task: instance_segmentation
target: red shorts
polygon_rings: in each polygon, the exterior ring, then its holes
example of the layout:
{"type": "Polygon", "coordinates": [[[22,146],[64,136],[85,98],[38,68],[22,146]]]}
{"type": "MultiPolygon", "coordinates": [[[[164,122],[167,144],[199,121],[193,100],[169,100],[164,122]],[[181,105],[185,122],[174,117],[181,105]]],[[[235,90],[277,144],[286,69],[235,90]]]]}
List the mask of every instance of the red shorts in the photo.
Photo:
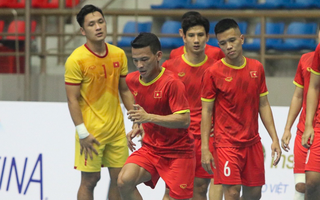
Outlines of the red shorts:
{"type": "Polygon", "coordinates": [[[306,159],[308,151],[308,149],[302,146],[301,141],[303,132],[302,132],[299,130],[297,130],[297,134],[295,138],[294,149],[294,173],[305,173],[305,167],[306,159]]]}
{"type": "Polygon", "coordinates": [[[313,142],[308,151],[307,157],[306,160],[305,171],[310,171],[319,172],[320,174],[320,130],[314,129],[315,133],[313,142]]]}
{"type": "Polygon", "coordinates": [[[151,175],[151,180],[144,183],[154,189],[159,178],[161,177],[170,191],[169,194],[172,198],[181,199],[185,199],[192,198],[193,194],[193,185],[195,173],[195,158],[169,158],[157,155],[151,152],[145,147],[141,147],[140,149],[132,153],[127,160],[126,163],[133,163],[138,165],[148,171],[151,175]]]}
{"type": "Polygon", "coordinates": [[[216,153],[214,159],[215,159],[216,171],[214,179],[214,184],[239,185],[243,185],[251,187],[256,186],[261,186],[265,184],[264,158],[262,146],[261,141],[251,146],[242,148],[226,147],[216,147],[216,153]]]}
{"type": "MultiPolygon", "coordinates": [[[[201,159],[201,136],[199,135],[194,135],[195,152],[196,162],[195,177],[201,178],[205,178],[209,179],[214,178],[213,176],[206,172],[202,166],[201,159]]],[[[213,156],[214,152],[214,147],[213,145],[214,139],[215,138],[211,137],[209,139],[209,149],[213,156]]]]}

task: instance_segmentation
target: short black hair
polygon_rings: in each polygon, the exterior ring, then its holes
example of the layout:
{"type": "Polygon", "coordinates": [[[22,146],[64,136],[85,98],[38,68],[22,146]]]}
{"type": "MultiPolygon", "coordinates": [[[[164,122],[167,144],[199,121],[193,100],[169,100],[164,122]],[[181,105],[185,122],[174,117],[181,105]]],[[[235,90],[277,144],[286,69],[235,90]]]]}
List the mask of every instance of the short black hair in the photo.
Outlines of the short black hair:
{"type": "Polygon", "coordinates": [[[96,11],[100,12],[102,16],[104,16],[102,10],[99,8],[93,5],[89,4],[82,7],[82,8],[77,15],[77,22],[79,23],[80,27],[83,27],[84,21],[85,16],[90,13],[96,12],[96,11]]]}
{"type": "Polygon", "coordinates": [[[155,34],[151,33],[143,32],[139,34],[131,43],[132,48],[143,48],[149,46],[150,46],[151,51],[154,55],[159,51],[161,51],[161,46],[160,42],[158,38],[155,34]]]}
{"type": "Polygon", "coordinates": [[[183,15],[181,19],[182,21],[188,17],[191,16],[201,16],[201,14],[199,12],[195,11],[189,11],[184,14],[183,15]]]}
{"type": "Polygon", "coordinates": [[[184,19],[183,20],[181,26],[182,26],[183,32],[185,35],[189,28],[199,25],[204,27],[206,34],[208,34],[210,28],[210,24],[208,19],[200,15],[191,15],[184,19]]]}
{"type": "Polygon", "coordinates": [[[216,25],[214,30],[216,35],[230,29],[230,28],[239,29],[239,27],[237,23],[234,19],[226,18],[221,20],[216,24],[216,25]]]}

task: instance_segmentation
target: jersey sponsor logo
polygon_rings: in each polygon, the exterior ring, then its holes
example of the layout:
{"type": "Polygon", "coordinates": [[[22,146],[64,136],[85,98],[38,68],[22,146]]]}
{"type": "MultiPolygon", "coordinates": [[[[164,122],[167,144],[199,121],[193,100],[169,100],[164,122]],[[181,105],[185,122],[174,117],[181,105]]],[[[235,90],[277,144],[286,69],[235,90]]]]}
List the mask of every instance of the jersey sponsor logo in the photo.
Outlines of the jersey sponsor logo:
{"type": "Polygon", "coordinates": [[[137,96],[138,92],[136,91],[133,92],[134,96],[137,96]]]}
{"type": "Polygon", "coordinates": [[[113,62],[113,64],[114,68],[118,68],[120,66],[119,63],[120,62],[113,62]]]}
{"type": "Polygon", "coordinates": [[[180,188],[185,189],[187,188],[187,184],[182,184],[181,183],[180,188]]]}
{"type": "Polygon", "coordinates": [[[251,78],[257,78],[258,77],[257,72],[258,71],[250,71],[250,74],[251,78]]]}
{"type": "Polygon", "coordinates": [[[184,72],[180,72],[179,71],[178,76],[181,77],[185,76],[185,73],[184,72]]]}
{"type": "Polygon", "coordinates": [[[307,71],[310,72],[311,72],[311,67],[307,67],[307,71]]]}
{"type": "Polygon", "coordinates": [[[227,77],[226,76],[225,81],[230,82],[234,79],[231,77],[227,77]]]}
{"type": "Polygon", "coordinates": [[[154,98],[162,98],[162,91],[155,91],[154,94],[154,98]]]}

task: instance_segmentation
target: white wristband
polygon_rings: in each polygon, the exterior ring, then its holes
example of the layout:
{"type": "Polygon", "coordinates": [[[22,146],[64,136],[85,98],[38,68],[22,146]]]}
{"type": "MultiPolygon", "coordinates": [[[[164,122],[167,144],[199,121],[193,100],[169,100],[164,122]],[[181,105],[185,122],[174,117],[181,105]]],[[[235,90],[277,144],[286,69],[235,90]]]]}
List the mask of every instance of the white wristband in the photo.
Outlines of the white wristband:
{"type": "Polygon", "coordinates": [[[83,139],[89,136],[89,133],[86,128],[84,124],[85,123],[82,123],[78,125],[77,124],[76,128],[79,138],[79,139],[83,139]]]}

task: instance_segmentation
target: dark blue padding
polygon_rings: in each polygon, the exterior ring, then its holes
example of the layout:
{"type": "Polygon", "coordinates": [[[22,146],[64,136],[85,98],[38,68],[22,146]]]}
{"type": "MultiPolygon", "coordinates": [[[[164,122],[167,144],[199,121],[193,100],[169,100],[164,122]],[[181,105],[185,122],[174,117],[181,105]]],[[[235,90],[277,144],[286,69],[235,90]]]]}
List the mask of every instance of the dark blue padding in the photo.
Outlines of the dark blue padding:
{"type": "MultiPolygon", "coordinates": [[[[176,48],[184,45],[184,43],[181,37],[160,37],[161,47],[165,49],[172,48],[176,48]]],[[[161,33],[164,34],[179,34],[179,30],[181,27],[181,22],[177,21],[165,21],[161,28],[161,33]]]]}
{"type": "MultiPolygon", "coordinates": [[[[134,21],[128,21],[125,25],[123,31],[123,33],[135,33],[137,34],[141,32],[151,32],[152,22],[138,22],[138,23],[134,21]]],[[[131,41],[134,40],[135,37],[122,36],[120,42],[119,40],[117,46],[122,47],[130,47],[131,45],[131,41]]]]}
{"type": "Polygon", "coordinates": [[[191,4],[192,0],[163,0],[162,4],[160,5],[151,5],[151,9],[180,9],[185,7],[186,5],[191,4]]]}
{"type": "MultiPolygon", "coordinates": [[[[280,43],[277,45],[273,45],[274,50],[285,51],[295,51],[307,49],[314,50],[315,44],[316,44],[316,40],[307,38],[302,39],[298,38],[287,38],[289,39],[284,39],[282,43],[280,43]]],[[[315,23],[291,22],[288,26],[286,34],[289,35],[305,35],[303,34],[315,35],[317,32],[317,24],[315,23]]]]}
{"type": "MultiPolygon", "coordinates": [[[[265,30],[266,34],[274,35],[278,34],[282,34],[284,33],[285,23],[283,22],[279,22],[275,23],[271,22],[268,22],[267,21],[265,30]]],[[[244,50],[253,51],[259,51],[260,49],[260,42],[261,42],[260,38],[254,38],[252,43],[247,43],[243,44],[243,48],[244,50]]],[[[269,38],[267,39],[266,40],[266,49],[270,49],[274,47],[272,46],[275,45],[282,43],[282,39],[278,38],[269,38]]],[[[255,35],[260,35],[261,31],[261,25],[262,24],[258,23],[255,28],[255,35]]]]}
{"type": "Polygon", "coordinates": [[[295,0],[266,0],[266,2],[260,4],[256,4],[254,8],[257,9],[282,9],[293,2],[295,0]]]}
{"type": "Polygon", "coordinates": [[[286,5],[285,8],[288,9],[305,9],[320,8],[320,1],[318,0],[293,0],[293,2],[291,3],[286,5]]]}
{"type": "Polygon", "coordinates": [[[228,2],[226,2],[219,7],[219,9],[247,9],[254,8],[257,3],[257,0],[228,0],[228,2]]]}
{"type": "Polygon", "coordinates": [[[185,8],[190,9],[214,9],[219,8],[223,3],[224,5],[224,0],[197,0],[195,3],[191,4],[187,4],[185,7],[185,8]]]}

